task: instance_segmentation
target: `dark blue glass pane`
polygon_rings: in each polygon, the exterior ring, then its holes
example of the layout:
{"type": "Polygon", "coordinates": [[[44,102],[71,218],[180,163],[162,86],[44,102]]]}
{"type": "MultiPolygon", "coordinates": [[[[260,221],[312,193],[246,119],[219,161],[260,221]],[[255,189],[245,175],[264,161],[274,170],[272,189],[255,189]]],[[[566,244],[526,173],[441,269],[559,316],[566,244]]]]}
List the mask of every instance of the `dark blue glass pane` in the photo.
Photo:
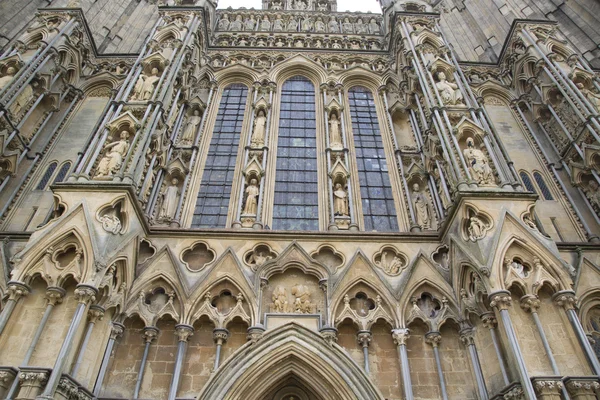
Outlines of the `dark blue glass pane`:
{"type": "Polygon", "coordinates": [[[63,182],[71,166],[71,162],[66,162],[68,163],[63,164],[58,173],[52,183],[56,183],[63,182]]]}
{"type": "Polygon", "coordinates": [[[318,223],[316,139],[315,90],[313,84],[304,77],[294,77],[285,82],[282,89],[281,108],[278,136],[274,202],[272,228],[282,230],[318,230],[318,223]]]}
{"type": "Polygon", "coordinates": [[[42,178],[38,184],[36,188],[36,190],[44,190],[49,181],[57,166],[57,162],[52,162],[47,168],[42,178]]]}
{"type": "Polygon", "coordinates": [[[534,178],[539,187],[544,199],[547,200],[554,200],[552,195],[543,178],[539,172],[534,172],[534,178]]]}
{"type": "Polygon", "coordinates": [[[363,87],[353,87],[348,94],[356,154],[356,158],[365,226],[365,230],[390,231],[398,231],[397,217],[393,199],[391,186],[386,159],[377,118],[374,100],[371,92],[363,87]]]}
{"type": "Polygon", "coordinates": [[[520,176],[526,189],[531,192],[536,193],[536,191],[534,186],[529,176],[526,172],[522,171],[520,172],[520,176]]]}
{"type": "Polygon", "coordinates": [[[230,199],[232,182],[234,173],[247,96],[247,87],[240,84],[232,84],[224,89],[221,100],[211,142],[208,153],[192,222],[192,227],[214,228],[221,228],[225,227],[230,199]]]}

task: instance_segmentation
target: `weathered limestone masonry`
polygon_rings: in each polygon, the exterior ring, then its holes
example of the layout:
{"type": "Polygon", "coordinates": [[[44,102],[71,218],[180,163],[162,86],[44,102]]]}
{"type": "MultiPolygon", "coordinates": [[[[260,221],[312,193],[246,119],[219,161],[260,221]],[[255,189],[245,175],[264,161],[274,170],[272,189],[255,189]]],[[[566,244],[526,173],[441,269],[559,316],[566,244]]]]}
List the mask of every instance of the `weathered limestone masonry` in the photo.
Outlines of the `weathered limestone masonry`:
{"type": "Polygon", "coordinates": [[[263,0],[262,9],[218,9],[214,1],[1,1],[0,6],[0,255],[0,398],[17,399],[387,400],[414,399],[596,399],[600,392],[600,89],[598,53],[600,5],[592,0],[546,1],[381,0],[382,14],[340,11],[335,0],[263,0]]]}

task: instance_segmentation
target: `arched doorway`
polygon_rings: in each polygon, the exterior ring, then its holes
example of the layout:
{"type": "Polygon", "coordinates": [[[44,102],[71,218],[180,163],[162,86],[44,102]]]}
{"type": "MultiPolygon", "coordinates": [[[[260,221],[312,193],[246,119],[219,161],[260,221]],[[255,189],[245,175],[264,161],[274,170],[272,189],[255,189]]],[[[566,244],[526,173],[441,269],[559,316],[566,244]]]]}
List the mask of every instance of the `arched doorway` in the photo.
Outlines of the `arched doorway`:
{"type": "Polygon", "coordinates": [[[257,344],[245,343],[211,378],[198,397],[199,400],[349,400],[383,400],[383,396],[372,383],[362,369],[336,344],[330,345],[317,333],[294,323],[289,323],[265,334],[257,344]]]}

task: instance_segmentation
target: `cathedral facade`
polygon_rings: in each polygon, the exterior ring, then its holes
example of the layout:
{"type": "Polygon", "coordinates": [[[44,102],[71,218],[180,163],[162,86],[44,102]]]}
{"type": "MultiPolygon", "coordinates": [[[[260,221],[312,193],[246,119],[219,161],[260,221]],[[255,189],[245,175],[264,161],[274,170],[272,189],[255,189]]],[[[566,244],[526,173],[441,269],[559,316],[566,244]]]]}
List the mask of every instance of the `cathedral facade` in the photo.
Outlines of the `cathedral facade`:
{"type": "Polygon", "coordinates": [[[394,400],[405,399],[597,399],[600,391],[600,3],[593,0],[380,0],[382,13],[340,11],[335,0],[263,0],[261,9],[219,9],[214,0],[124,1],[111,0],[1,0],[0,17],[0,399],[394,400]]]}

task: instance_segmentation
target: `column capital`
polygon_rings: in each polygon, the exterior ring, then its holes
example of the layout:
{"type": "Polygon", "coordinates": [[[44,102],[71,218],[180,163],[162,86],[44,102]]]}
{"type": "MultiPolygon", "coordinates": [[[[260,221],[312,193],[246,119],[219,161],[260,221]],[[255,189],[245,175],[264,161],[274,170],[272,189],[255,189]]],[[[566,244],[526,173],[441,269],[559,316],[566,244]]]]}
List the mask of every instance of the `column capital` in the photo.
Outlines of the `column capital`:
{"type": "Polygon", "coordinates": [[[493,293],[489,295],[490,305],[492,308],[496,308],[501,311],[502,310],[507,310],[512,304],[512,299],[511,295],[509,291],[502,290],[493,293]]]}
{"type": "Polygon", "coordinates": [[[357,333],[357,338],[358,344],[362,346],[363,348],[365,347],[369,347],[370,343],[372,339],[372,333],[366,330],[362,330],[357,333]]]}
{"type": "Polygon", "coordinates": [[[123,324],[116,322],[112,322],[110,337],[113,340],[115,340],[121,336],[124,332],[125,328],[123,324]]]}
{"type": "Polygon", "coordinates": [[[520,306],[524,311],[532,313],[536,313],[538,312],[541,305],[541,303],[537,295],[526,295],[520,298],[520,306]]]}
{"type": "Polygon", "coordinates": [[[486,312],[480,316],[480,318],[482,322],[484,327],[488,329],[495,329],[497,326],[497,320],[493,312],[486,312]]]}
{"type": "Polygon", "coordinates": [[[391,332],[394,343],[397,346],[405,346],[407,341],[410,336],[410,330],[407,328],[402,328],[398,329],[393,329],[391,332]]]}
{"type": "Polygon", "coordinates": [[[74,294],[76,299],[78,303],[86,305],[96,300],[96,296],[98,292],[98,289],[92,286],[84,284],[79,284],[76,288],[74,294]]]}
{"type": "Polygon", "coordinates": [[[265,331],[265,330],[264,326],[260,325],[249,327],[247,331],[247,340],[251,342],[252,344],[256,344],[262,337],[265,331]]]}
{"type": "Polygon", "coordinates": [[[553,300],[557,306],[562,307],[566,310],[574,310],[579,299],[575,296],[575,292],[568,290],[564,291],[560,291],[553,295],[553,300]]]}
{"type": "Polygon", "coordinates": [[[63,302],[64,296],[66,295],[66,291],[62,288],[58,287],[48,287],[45,294],[45,298],[47,301],[47,305],[51,305],[54,306],[63,302]]]}
{"type": "Polygon", "coordinates": [[[193,336],[194,330],[193,326],[188,325],[184,324],[179,324],[175,326],[175,333],[177,336],[179,341],[182,342],[186,342],[188,341],[189,337],[193,336]]]}
{"type": "Polygon", "coordinates": [[[468,328],[461,329],[459,333],[460,334],[460,338],[463,344],[468,347],[468,346],[475,345],[475,339],[474,341],[475,334],[475,330],[471,327],[466,327],[468,328]]]}
{"type": "Polygon", "coordinates": [[[144,328],[144,331],[142,336],[144,340],[146,343],[150,343],[156,339],[159,333],[159,329],[155,327],[149,326],[148,326],[144,328]]]}
{"type": "Polygon", "coordinates": [[[13,281],[8,282],[7,292],[10,300],[18,301],[22,297],[28,295],[30,292],[30,287],[23,282],[13,281]]]}
{"type": "Polygon", "coordinates": [[[434,331],[430,332],[428,332],[425,336],[425,342],[429,344],[434,348],[438,347],[442,339],[440,332],[434,331]]]}
{"type": "Polygon", "coordinates": [[[568,392],[573,398],[595,398],[595,392],[600,389],[600,384],[597,377],[574,377],[568,378],[565,381],[568,392]]]}
{"type": "Polygon", "coordinates": [[[334,327],[326,326],[322,328],[321,327],[320,333],[326,342],[330,345],[337,342],[337,336],[338,330],[334,327]]]}
{"type": "Polygon", "coordinates": [[[103,319],[105,311],[106,310],[102,307],[98,305],[92,305],[88,311],[88,322],[90,323],[94,323],[94,324],[98,321],[103,319]]]}
{"type": "Polygon", "coordinates": [[[215,328],[213,331],[213,339],[217,345],[221,345],[225,343],[227,341],[230,334],[228,330],[224,328],[215,328]]]}
{"type": "Polygon", "coordinates": [[[555,398],[556,396],[560,397],[563,388],[563,384],[559,377],[554,378],[552,377],[546,377],[542,378],[533,378],[533,383],[534,389],[536,393],[539,397],[537,398],[546,399],[555,398]]]}

